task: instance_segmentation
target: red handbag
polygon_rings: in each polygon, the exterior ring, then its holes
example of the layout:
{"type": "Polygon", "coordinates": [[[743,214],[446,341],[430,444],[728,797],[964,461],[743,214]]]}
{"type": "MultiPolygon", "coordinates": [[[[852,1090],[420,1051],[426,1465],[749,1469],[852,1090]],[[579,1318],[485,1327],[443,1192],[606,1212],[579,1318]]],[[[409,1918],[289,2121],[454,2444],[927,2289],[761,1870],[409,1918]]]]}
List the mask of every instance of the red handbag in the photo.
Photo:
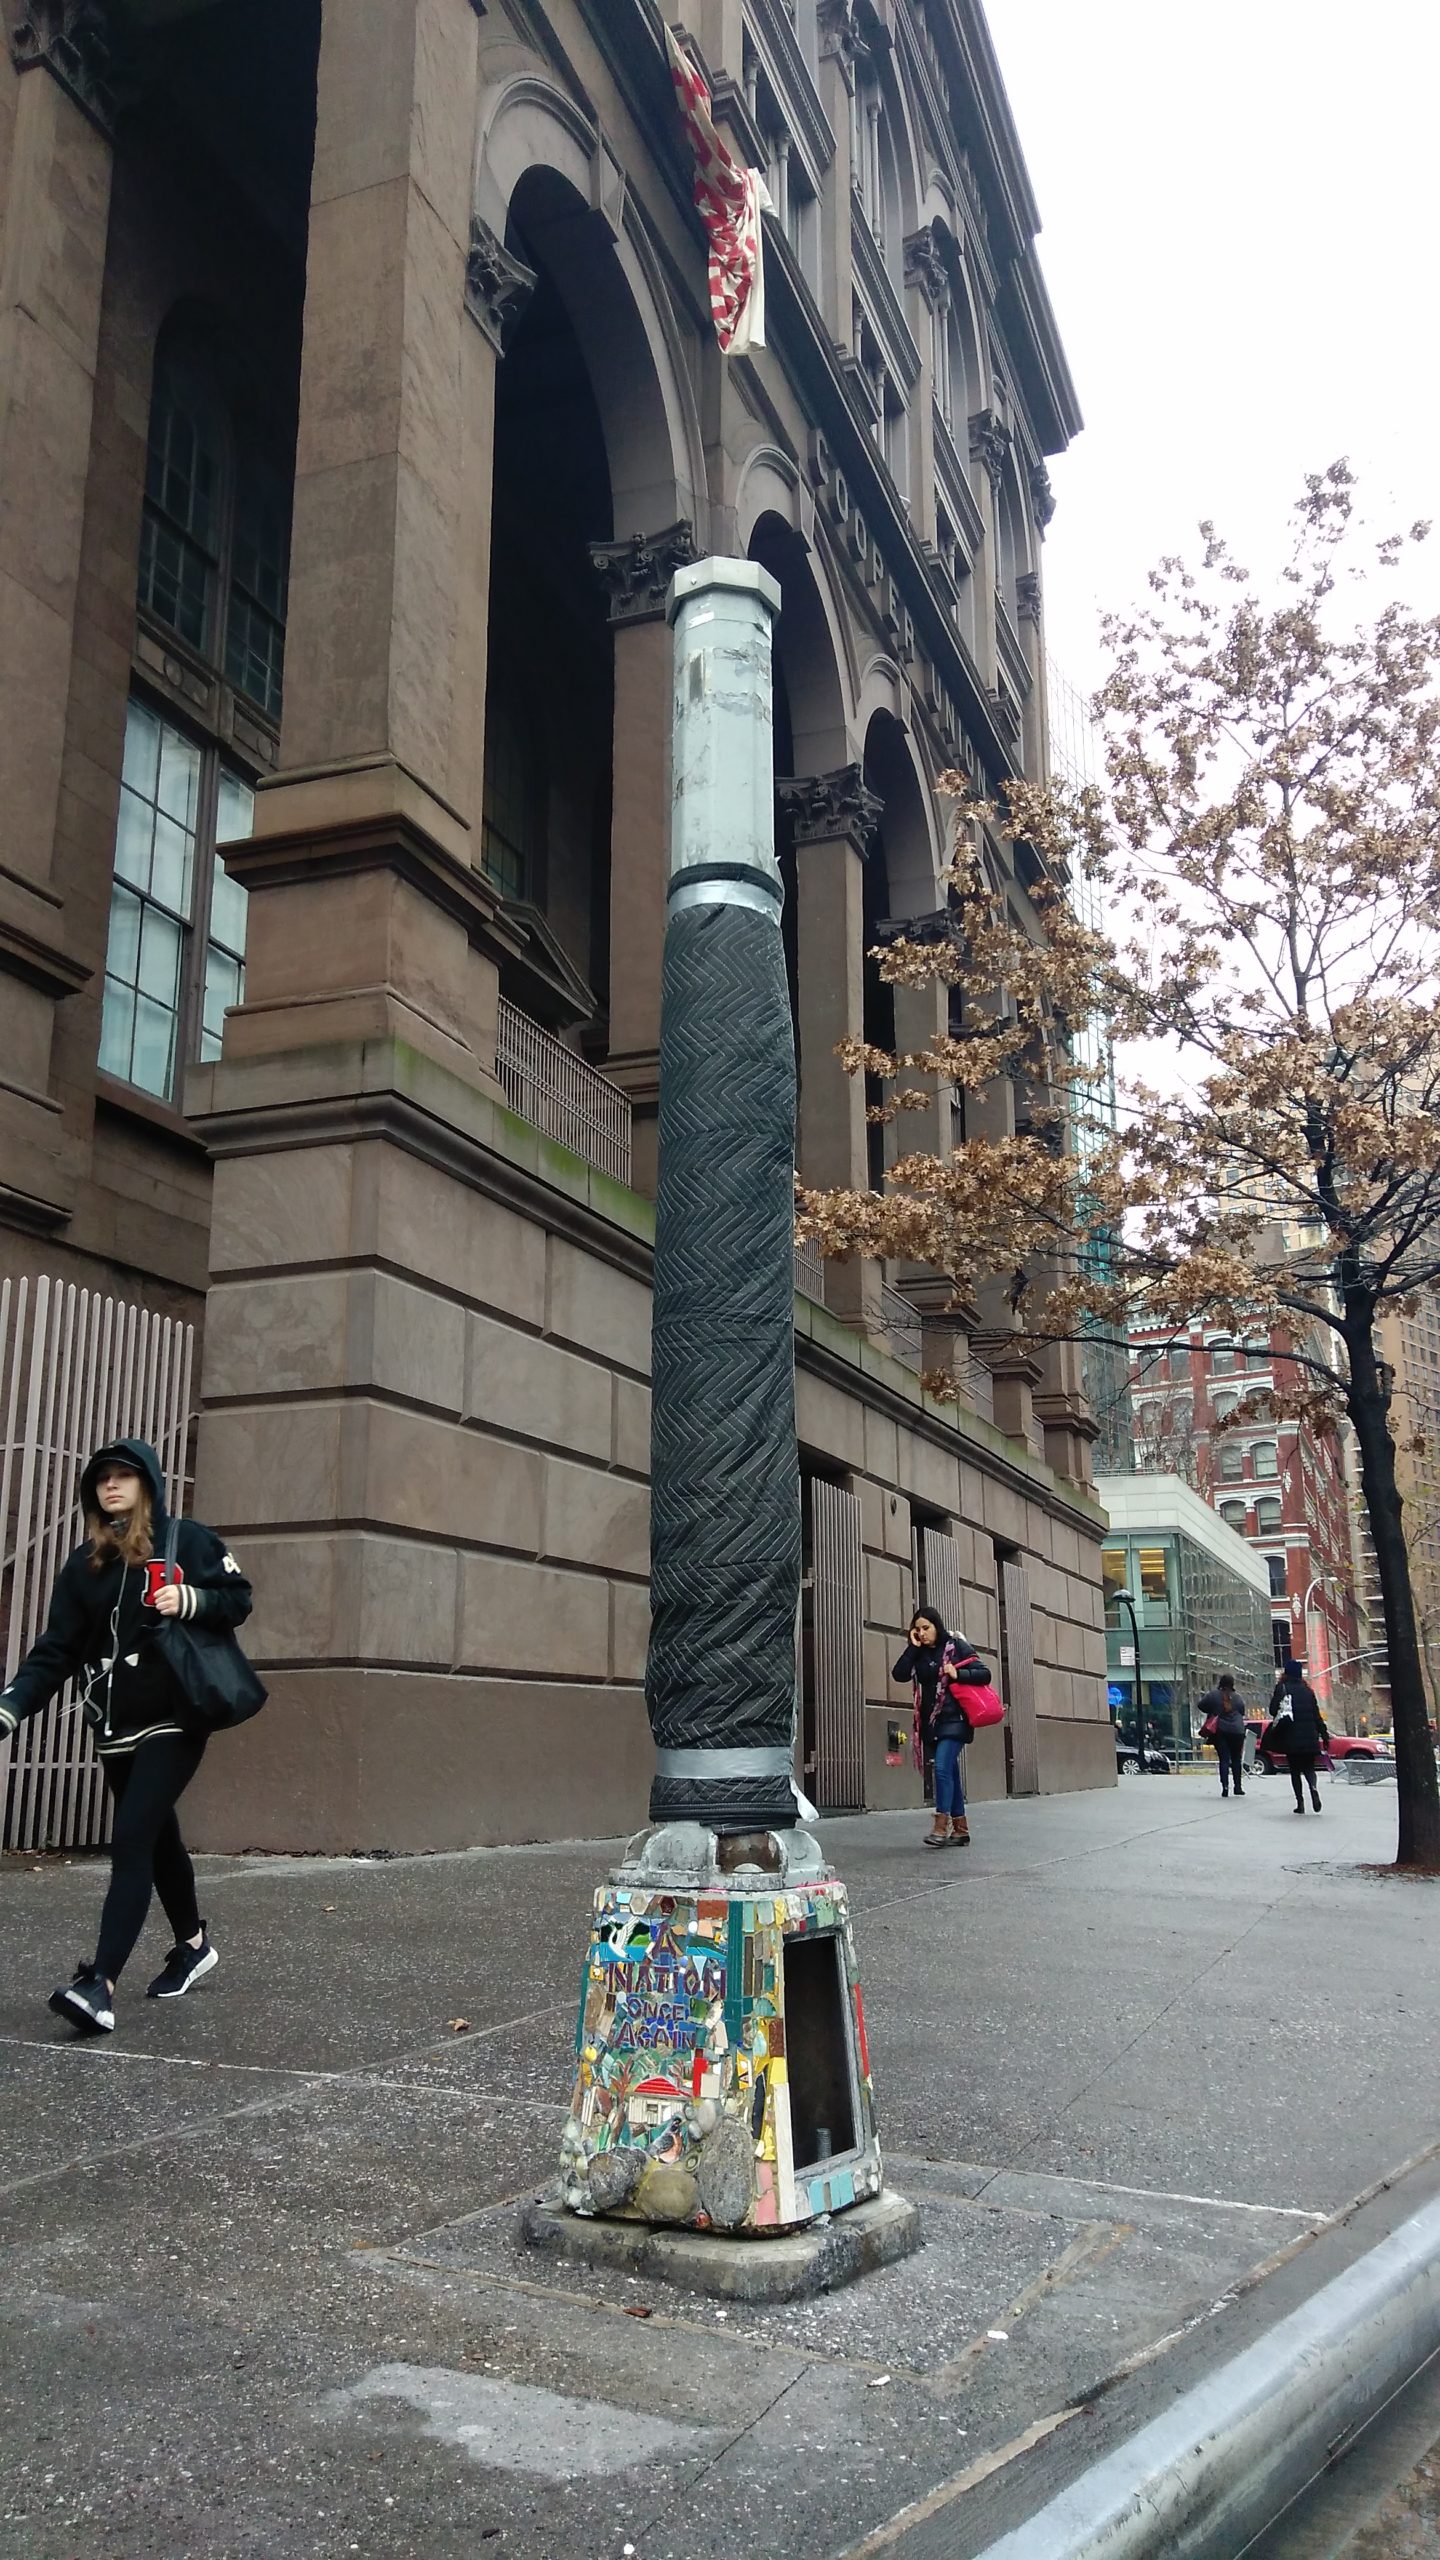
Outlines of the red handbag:
{"type": "Polygon", "coordinates": [[[988,1684],[967,1684],[953,1684],[950,1693],[963,1708],[976,1730],[1002,1722],[1006,1713],[1004,1701],[996,1689],[988,1684]]]}

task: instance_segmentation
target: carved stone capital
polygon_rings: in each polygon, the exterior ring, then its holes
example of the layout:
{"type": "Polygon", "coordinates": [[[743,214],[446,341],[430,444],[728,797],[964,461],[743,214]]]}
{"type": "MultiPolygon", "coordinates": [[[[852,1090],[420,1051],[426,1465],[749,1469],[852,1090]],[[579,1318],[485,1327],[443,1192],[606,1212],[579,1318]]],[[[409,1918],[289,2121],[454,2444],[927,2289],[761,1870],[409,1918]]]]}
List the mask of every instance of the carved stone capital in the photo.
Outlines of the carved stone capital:
{"type": "Polygon", "coordinates": [[[863,858],[868,852],[883,809],[883,802],[865,786],[861,764],[855,763],[818,776],[781,779],[776,786],[777,803],[791,818],[796,848],[839,841],[848,842],[863,858]]]}
{"type": "Polygon", "coordinates": [[[1039,575],[1034,572],[1023,572],[1016,579],[1016,604],[1017,616],[1020,621],[1038,625],[1041,619],[1041,589],[1039,575]]]}
{"type": "Polygon", "coordinates": [[[606,591],[611,626],[640,623],[663,618],[671,579],[677,570],[697,558],[693,522],[682,518],[670,526],[651,534],[636,533],[623,540],[589,545],[591,562],[606,591]]]}
{"type": "Polygon", "coordinates": [[[931,309],[940,308],[950,297],[950,276],[943,235],[937,222],[932,222],[904,240],[904,279],[907,286],[918,287],[931,309]]]}
{"type": "Polygon", "coordinates": [[[856,0],[818,0],[818,24],[822,59],[834,59],[839,62],[847,81],[853,81],[855,66],[866,50],[859,22],[856,0]]]}
{"type": "Polygon", "coordinates": [[[1011,448],[1011,430],[996,411],[987,409],[970,415],[968,422],[970,458],[982,461],[993,486],[998,489],[1011,448]]]}
{"type": "Polygon", "coordinates": [[[1053,518],[1056,502],[1045,462],[1036,462],[1030,474],[1030,488],[1032,504],[1037,522],[1043,531],[1053,518]]]}
{"type": "Polygon", "coordinates": [[[116,101],[117,40],[108,0],[20,0],[10,27],[10,49],[17,71],[46,67],[88,117],[107,135],[112,131],[116,101]]]}
{"type": "Polygon", "coordinates": [[[466,268],[465,291],[466,309],[499,355],[503,355],[508,336],[528,302],[537,282],[537,274],[507,250],[503,242],[478,214],[473,214],[466,268]]]}

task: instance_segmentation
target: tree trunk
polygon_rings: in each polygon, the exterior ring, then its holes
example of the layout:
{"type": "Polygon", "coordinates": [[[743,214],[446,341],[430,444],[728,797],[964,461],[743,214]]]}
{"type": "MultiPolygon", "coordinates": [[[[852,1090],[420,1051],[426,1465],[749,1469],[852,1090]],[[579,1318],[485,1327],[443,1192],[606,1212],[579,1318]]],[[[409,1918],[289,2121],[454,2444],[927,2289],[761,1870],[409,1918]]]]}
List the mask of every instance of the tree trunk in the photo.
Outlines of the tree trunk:
{"type": "Polygon", "coordinates": [[[1388,1417],[1388,1394],[1375,1353],[1373,1303],[1348,1289],[1346,1336],[1351,1360],[1347,1408],[1357,1436],[1363,1492],[1376,1556],[1389,1658],[1399,1809],[1397,1864],[1403,1868],[1440,1870],[1440,1774],[1431,1740],[1408,1553],[1402,1526],[1402,1505],[1395,1474],[1395,1450],[1388,1417]]]}

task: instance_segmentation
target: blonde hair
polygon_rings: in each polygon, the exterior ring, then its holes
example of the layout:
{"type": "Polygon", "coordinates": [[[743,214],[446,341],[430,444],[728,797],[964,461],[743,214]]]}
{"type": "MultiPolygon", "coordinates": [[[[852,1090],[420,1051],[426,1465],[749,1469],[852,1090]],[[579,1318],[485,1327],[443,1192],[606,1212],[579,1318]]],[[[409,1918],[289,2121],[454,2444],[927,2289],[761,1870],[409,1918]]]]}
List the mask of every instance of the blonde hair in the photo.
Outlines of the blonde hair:
{"type": "Polygon", "coordinates": [[[151,1490],[137,1473],[137,1499],[131,1511],[119,1519],[112,1519],[96,1509],[86,1509],[85,1523],[89,1538],[89,1568],[98,1574],[109,1563],[117,1558],[126,1566],[143,1564],[150,1559],[152,1547],[153,1509],[151,1490]]]}

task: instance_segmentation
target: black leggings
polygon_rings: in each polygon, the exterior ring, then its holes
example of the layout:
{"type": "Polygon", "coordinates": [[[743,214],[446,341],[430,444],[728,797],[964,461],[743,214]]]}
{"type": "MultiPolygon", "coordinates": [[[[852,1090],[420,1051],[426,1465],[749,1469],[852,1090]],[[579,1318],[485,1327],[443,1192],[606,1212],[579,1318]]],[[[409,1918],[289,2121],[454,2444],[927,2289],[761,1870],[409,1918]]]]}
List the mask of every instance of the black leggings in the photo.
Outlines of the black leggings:
{"type": "Polygon", "coordinates": [[[1216,1742],[1222,1792],[1227,1792],[1232,1780],[1237,1793],[1243,1793],[1243,1737],[1230,1737],[1219,1735],[1216,1742]]]}
{"type": "Polygon", "coordinates": [[[117,1981],[142,1931],[153,1890],[158,1892],[178,1944],[200,1930],[193,1866],[181,1836],[174,1806],[201,1764],[205,1739],[161,1734],[139,1744],[134,1751],[102,1759],[103,1773],[116,1805],[111,1850],[112,1870],[101,1918],[95,1966],[112,1984],[117,1981]]]}
{"type": "Polygon", "coordinates": [[[1303,1783],[1308,1782],[1312,1799],[1318,1806],[1319,1798],[1316,1774],[1318,1754],[1312,1752],[1307,1754],[1288,1754],[1288,1764],[1296,1807],[1302,1810],[1304,1802],[1303,1783]]]}

